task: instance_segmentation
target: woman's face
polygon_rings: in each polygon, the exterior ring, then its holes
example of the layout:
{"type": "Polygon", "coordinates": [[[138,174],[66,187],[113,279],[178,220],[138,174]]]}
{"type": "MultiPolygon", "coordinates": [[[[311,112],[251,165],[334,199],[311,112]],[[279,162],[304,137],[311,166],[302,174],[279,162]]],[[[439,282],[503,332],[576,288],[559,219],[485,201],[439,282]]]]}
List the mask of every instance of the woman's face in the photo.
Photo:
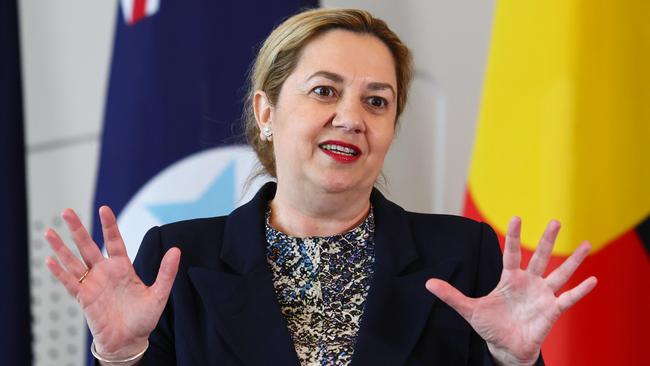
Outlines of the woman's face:
{"type": "Polygon", "coordinates": [[[331,193],[355,190],[361,193],[369,192],[382,168],[385,156],[393,139],[396,116],[397,86],[394,61],[391,52],[384,43],[374,36],[342,30],[330,30],[311,41],[305,46],[295,69],[282,86],[278,101],[274,107],[269,107],[269,115],[272,127],[277,176],[279,184],[289,184],[297,188],[314,188],[331,193]]]}

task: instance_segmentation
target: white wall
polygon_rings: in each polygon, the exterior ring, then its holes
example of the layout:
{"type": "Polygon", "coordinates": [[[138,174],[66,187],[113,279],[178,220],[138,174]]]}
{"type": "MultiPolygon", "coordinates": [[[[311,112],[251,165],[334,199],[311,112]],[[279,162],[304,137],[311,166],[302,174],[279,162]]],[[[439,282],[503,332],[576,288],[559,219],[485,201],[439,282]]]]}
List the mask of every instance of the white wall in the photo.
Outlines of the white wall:
{"type": "MultiPolygon", "coordinates": [[[[20,0],[19,4],[25,102],[30,226],[30,260],[35,360],[35,365],[82,365],[85,352],[83,320],[74,300],[68,297],[61,286],[56,285],[43,264],[50,251],[42,237],[43,230],[51,226],[65,234],[58,215],[64,207],[75,207],[84,222],[90,222],[101,126],[117,5],[115,1],[85,0],[48,1],[20,0]]],[[[384,167],[390,196],[410,210],[458,213],[461,205],[479,101],[494,1],[424,0],[323,0],[324,6],[364,7],[387,21],[414,52],[417,72],[410,102],[402,121],[401,130],[384,167]]]]}

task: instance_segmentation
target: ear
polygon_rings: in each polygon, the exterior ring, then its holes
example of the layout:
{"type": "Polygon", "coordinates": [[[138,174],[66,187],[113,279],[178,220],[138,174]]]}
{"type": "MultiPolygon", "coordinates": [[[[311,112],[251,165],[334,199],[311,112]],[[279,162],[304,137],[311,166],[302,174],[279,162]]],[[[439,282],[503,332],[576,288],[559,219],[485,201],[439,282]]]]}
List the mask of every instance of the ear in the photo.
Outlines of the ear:
{"type": "Polygon", "coordinates": [[[272,118],[273,111],[273,107],[270,102],[265,92],[257,90],[254,96],[254,113],[260,132],[264,126],[271,122],[272,118]]]}

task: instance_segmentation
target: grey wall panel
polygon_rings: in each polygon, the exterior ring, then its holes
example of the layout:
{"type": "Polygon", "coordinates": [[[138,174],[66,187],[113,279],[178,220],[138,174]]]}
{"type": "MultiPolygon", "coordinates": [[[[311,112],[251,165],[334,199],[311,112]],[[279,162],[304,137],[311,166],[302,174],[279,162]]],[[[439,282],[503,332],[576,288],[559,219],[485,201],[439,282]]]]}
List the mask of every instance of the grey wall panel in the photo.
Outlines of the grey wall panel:
{"type": "Polygon", "coordinates": [[[39,366],[58,365],[71,366],[82,365],[87,351],[85,347],[85,323],[75,299],[71,298],[49,273],[44,263],[45,256],[53,254],[43,238],[43,232],[48,227],[53,227],[67,239],[67,233],[58,214],[66,207],[74,207],[87,223],[93,200],[98,148],[117,2],[113,1],[90,1],[84,0],[50,1],[20,0],[19,5],[24,99],[25,103],[30,237],[30,275],[32,300],[31,304],[34,364],[39,366]]]}

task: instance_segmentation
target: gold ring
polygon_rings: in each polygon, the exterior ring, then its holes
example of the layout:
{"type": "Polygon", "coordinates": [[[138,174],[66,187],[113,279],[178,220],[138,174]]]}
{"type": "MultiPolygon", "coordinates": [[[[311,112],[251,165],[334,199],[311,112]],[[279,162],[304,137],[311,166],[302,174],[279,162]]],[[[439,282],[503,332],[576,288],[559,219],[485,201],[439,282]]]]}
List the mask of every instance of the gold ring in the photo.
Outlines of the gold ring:
{"type": "Polygon", "coordinates": [[[90,270],[91,269],[87,269],[85,272],[78,280],[79,283],[83,283],[82,282],[86,277],[89,274],[90,270]]]}

